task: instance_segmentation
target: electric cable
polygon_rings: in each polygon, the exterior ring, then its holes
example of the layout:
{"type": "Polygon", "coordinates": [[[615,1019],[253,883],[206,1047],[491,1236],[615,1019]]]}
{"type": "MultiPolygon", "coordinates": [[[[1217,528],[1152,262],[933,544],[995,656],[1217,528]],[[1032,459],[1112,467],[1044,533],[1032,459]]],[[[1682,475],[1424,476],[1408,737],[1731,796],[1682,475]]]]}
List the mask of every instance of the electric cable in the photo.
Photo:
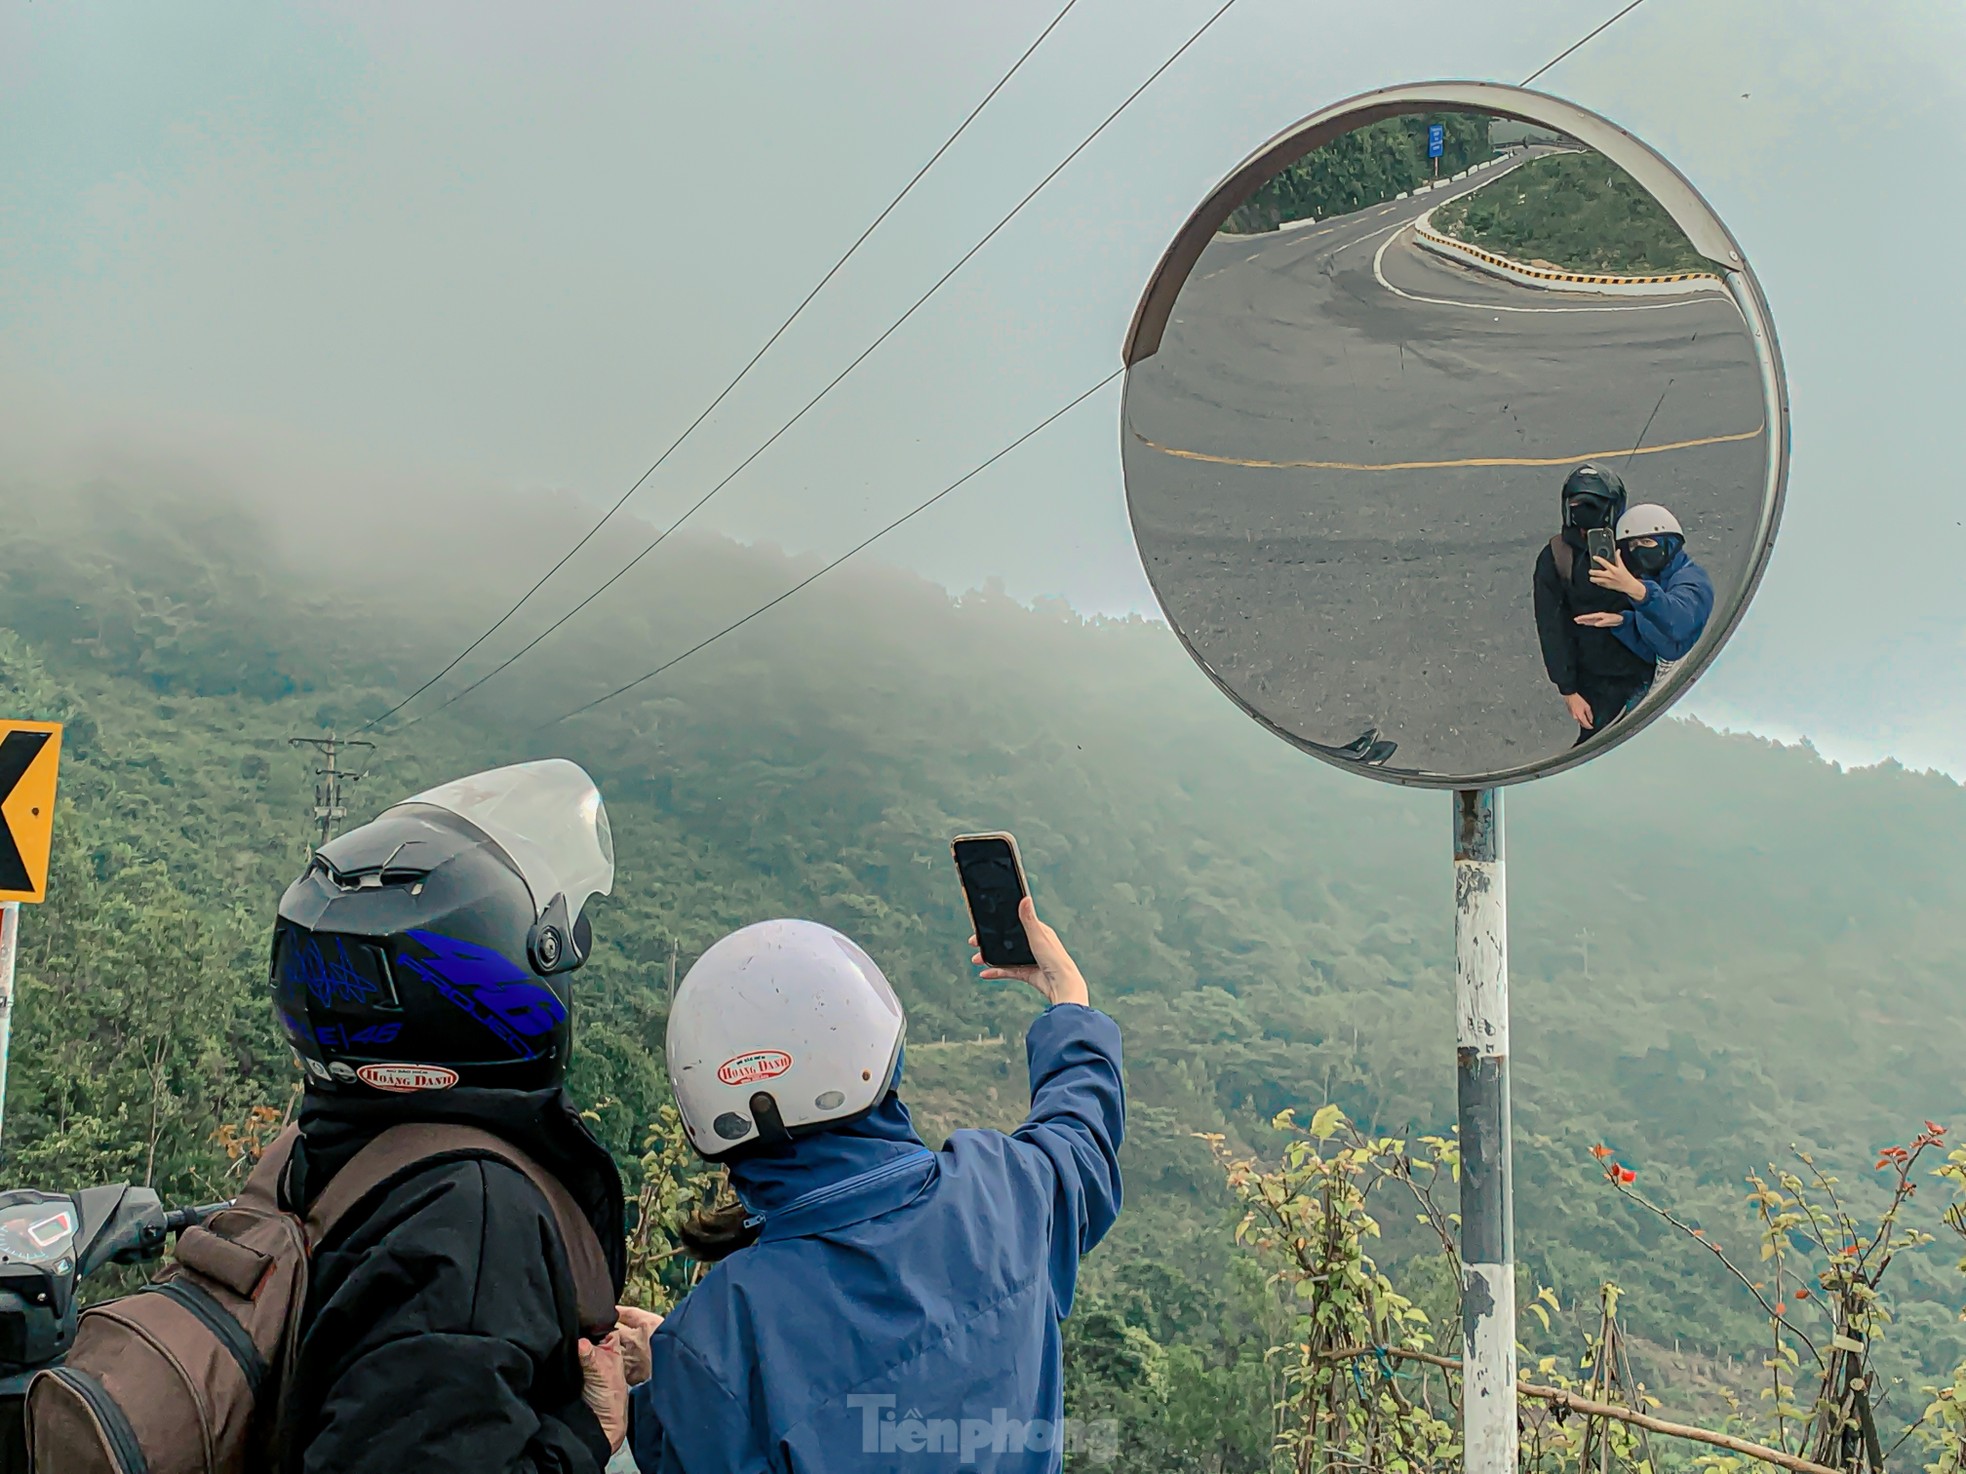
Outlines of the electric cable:
{"type": "Polygon", "coordinates": [[[960,124],[854,241],[717,395],[603,515],[533,586],[450,662],[383,713],[357,730],[366,732],[398,712],[447,675],[517,613],[555,575],[600,531],[640,488],[741,383],[872,234],[884,222],[1000,92],[1079,1],[1069,0],[960,124]]]}
{"type": "MultiPolygon", "coordinates": [[[[1045,187],[1087,147],[1157,79],[1235,4],[1237,0],[1227,0],[1183,44],[1144,81],[1090,134],[1048,174],[1000,221],[941,277],[898,319],[777,431],[652,542],[644,550],[573,609],[549,626],[511,658],[445,702],[436,710],[441,710],[475,689],[523,656],[554,630],[583,609],[663,541],[677,527],[794,425],[904,323],[959,270],[997,234],[1045,187]]],[[[1097,393],[1121,374],[1124,369],[1116,369],[947,486],[875,532],[807,577],[762,605],[703,639],[664,663],[607,693],[533,729],[542,731],[578,717],[651,681],[713,644],[788,600],[877,541],[950,495],[996,462],[1012,452],[1097,393]]],[[[1521,85],[1527,86],[1641,6],[1645,0],[1631,0],[1631,2],[1525,79],[1521,85]]],[[[1052,24],[1064,16],[1062,11],[1052,24]]]]}
{"type": "Polygon", "coordinates": [[[434,715],[469,695],[506,670],[597,599],[652,552],[717,493],[790,430],[906,322],[997,235],[1058,175],[1103,133],[1141,95],[1238,2],[1227,0],[1192,34],[1026,194],[1003,218],[929,287],[919,298],[787,421],[651,541],[635,557],[508,658],[423,715],[434,715]]]}
{"type": "MultiPolygon", "coordinates": [[[[885,535],[947,496],[999,459],[1008,454],[1104,387],[1123,370],[1117,370],[1086,391],[950,485],[878,531],[844,554],[825,565],[807,578],[763,605],[704,639],[656,668],[612,691],[533,729],[539,731],[558,725],[583,714],[658,677],[682,662],[787,600],[885,535]]],[[[1522,85],[1528,85],[1556,65],[1574,54],[1590,41],[1607,30],[1620,19],[1637,9],[1644,0],[1633,1],[1529,76],[1522,85]]],[[[1203,32],[1228,9],[1230,5],[1225,5],[1202,28],[1203,32]]],[[[1132,96],[1136,96],[1148,85],[1144,83],[1132,96]]],[[[1199,30],[1188,44],[1199,38],[1199,30]]],[[[1178,51],[1168,64],[1180,56],[1178,51]]]]}
{"type": "Polygon", "coordinates": [[[645,674],[532,730],[541,731],[577,717],[658,677],[690,657],[786,601],[887,534],[945,498],[1100,391],[1125,371],[1116,369],[960,477],[784,592],[645,674]]]}
{"type": "Polygon", "coordinates": [[[1520,85],[1525,88],[1627,15],[1638,9],[1645,0],[1632,0],[1626,6],[1526,78],[1520,85]]]}

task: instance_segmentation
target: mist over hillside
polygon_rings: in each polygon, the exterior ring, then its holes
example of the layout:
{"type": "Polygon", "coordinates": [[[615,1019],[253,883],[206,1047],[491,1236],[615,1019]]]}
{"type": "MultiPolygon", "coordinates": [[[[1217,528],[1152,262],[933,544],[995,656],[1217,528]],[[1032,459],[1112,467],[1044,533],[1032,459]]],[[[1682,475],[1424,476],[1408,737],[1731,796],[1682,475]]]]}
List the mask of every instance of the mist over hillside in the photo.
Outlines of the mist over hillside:
{"type": "MultiPolygon", "coordinates": [[[[439,711],[442,698],[509,655],[655,534],[623,518],[510,625],[381,731],[370,777],[350,792],[357,817],[440,779],[524,757],[561,754],[588,766],[608,799],[620,861],[615,893],[595,911],[596,958],[581,976],[575,1084],[626,1161],[665,1093],[659,1046],[672,944],[683,966],[726,929],[775,913],[811,916],[855,935],[887,970],[910,1009],[909,1089],[928,1128],[1014,1121],[1023,1103],[1021,1035],[1033,1001],[971,979],[947,837],[975,827],[1016,831],[1039,901],[1126,1032],[1132,1112],[1126,1212],[1111,1244],[1087,1262],[1090,1294],[1117,1294],[1151,1265],[1195,1344],[1226,1345],[1230,1203],[1198,1130],[1264,1150],[1273,1113],[1334,1100],[1377,1129],[1444,1131],[1454,1120],[1449,799],[1349,778],[1288,749],[1228,708],[1162,625],[943,589],[872,563],[847,567],[660,678],[569,722],[542,725],[660,664],[814,571],[817,561],[679,534],[593,607],[481,690],[439,711]]],[[[571,504],[549,496],[420,501],[358,487],[336,515],[285,513],[162,474],[115,476],[57,495],[17,477],[0,492],[0,678],[9,711],[70,723],[51,902],[28,917],[5,1144],[10,1180],[136,1172],[186,1196],[216,1180],[210,1131],[256,1102],[283,1103],[293,1075],[258,994],[270,910],[306,851],[312,783],[287,737],[354,728],[394,704],[514,601],[570,540],[571,504]]],[[[1800,1145],[1837,1167],[1861,1201],[1873,1150],[1931,1120],[1963,1119],[1960,907],[1966,880],[1966,794],[1950,779],[1887,767],[1846,772],[1801,749],[1668,720],[1577,773],[1507,791],[1519,1259],[1570,1301],[1617,1277],[1640,1335],[1726,1353],[1753,1346],[1766,1325],[1723,1281],[1602,1190],[1589,1146],[1606,1141],[1688,1217],[1746,1242],[1740,1175],[1800,1145]]],[[[1912,1264],[1899,1314],[1904,1376],[1961,1355],[1945,1256],[1928,1250],[1912,1264]]]]}

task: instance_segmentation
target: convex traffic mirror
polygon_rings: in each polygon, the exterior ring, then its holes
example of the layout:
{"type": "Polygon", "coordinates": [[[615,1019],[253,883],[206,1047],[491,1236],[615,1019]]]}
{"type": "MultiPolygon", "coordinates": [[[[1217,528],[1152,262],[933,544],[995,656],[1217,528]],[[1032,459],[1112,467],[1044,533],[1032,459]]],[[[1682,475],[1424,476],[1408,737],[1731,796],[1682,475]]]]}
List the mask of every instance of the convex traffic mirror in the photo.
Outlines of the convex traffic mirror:
{"type": "Polygon", "coordinates": [[[1164,255],[1129,331],[1122,433],[1126,491],[1137,545],[1162,608],[1198,664],[1242,708],[1302,749],[1384,780],[1436,787],[1488,787],[1556,771],[1613,746],[1662,712],[1711,659],[1743,613],[1774,541],[1786,471],[1787,401],[1771,321],[1739,247],[1693,187],[1656,153],[1614,125],[1560,100],[1487,84],[1438,84],[1381,91],[1313,116],[1258,150],[1199,207],[1164,255]]]}

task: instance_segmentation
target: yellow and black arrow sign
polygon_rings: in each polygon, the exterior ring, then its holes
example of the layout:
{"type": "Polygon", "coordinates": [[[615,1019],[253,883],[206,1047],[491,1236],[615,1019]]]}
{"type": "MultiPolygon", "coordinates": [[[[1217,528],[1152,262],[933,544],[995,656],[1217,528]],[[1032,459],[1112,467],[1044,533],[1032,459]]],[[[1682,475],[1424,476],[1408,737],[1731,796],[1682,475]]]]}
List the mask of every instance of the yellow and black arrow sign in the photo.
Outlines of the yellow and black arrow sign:
{"type": "Polygon", "coordinates": [[[57,723],[0,720],[0,902],[40,902],[45,898],[62,727],[57,723]]]}

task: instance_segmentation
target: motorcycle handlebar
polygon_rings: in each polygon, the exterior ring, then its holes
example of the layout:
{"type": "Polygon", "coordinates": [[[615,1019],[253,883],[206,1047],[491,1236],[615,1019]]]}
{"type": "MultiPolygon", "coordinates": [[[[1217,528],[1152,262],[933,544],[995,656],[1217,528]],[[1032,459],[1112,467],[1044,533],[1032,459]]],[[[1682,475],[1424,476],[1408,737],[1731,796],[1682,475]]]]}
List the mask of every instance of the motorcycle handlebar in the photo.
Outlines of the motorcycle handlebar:
{"type": "Polygon", "coordinates": [[[231,1200],[204,1205],[170,1210],[164,1214],[164,1229],[167,1234],[178,1234],[191,1227],[197,1226],[210,1217],[232,1206],[231,1200]]]}

